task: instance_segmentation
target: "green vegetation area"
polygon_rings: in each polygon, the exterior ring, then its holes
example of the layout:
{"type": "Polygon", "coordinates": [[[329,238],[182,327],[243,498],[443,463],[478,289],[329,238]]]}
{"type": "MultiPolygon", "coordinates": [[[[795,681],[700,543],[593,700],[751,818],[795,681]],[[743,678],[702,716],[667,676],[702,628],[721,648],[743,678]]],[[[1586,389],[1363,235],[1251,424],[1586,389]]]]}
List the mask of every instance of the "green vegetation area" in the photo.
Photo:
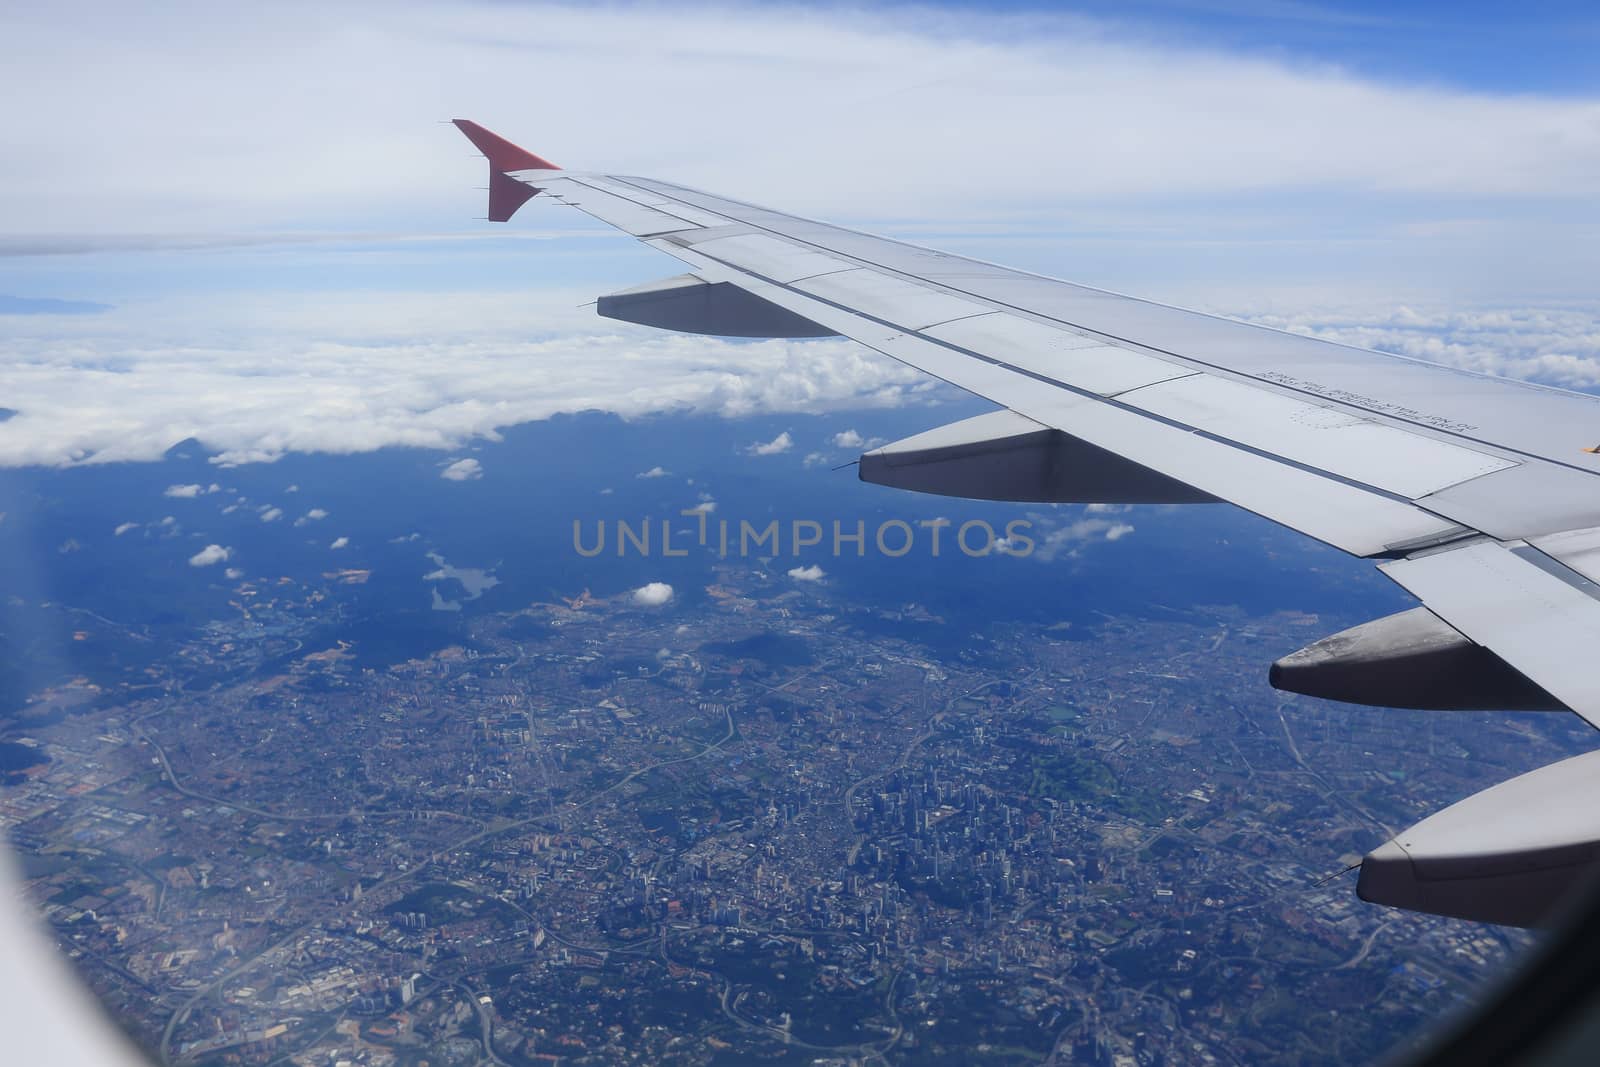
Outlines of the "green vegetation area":
{"type": "Polygon", "coordinates": [[[940,998],[936,1003],[934,1024],[929,1027],[917,1026],[915,1031],[920,1041],[919,1048],[903,1052],[905,1064],[1014,1064],[1038,1062],[1048,1054],[1054,1042],[1055,1032],[1074,1021],[1076,1013],[1064,1015],[1054,1022],[1055,1031],[1046,1031],[1039,1022],[1030,1020],[1017,1011],[996,1001],[991,991],[966,988],[955,994],[940,998]]]}
{"type": "Polygon", "coordinates": [[[1088,755],[1070,749],[1032,756],[1028,765],[1031,776],[1027,789],[1028,795],[1059,800],[1097,803],[1132,819],[1152,824],[1159,823],[1166,813],[1165,805],[1153,793],[1121,783],[1107,765],[1088,755]]]}
{"type": "Polygon", "coordinates": [[[518,916],[514,909],[499,901],[486,898],[474,891],[448,883],[430,883],[419,887],[383,909],[385,914],[421,913],[426,916],[430,926],[476,918],[491,917],[507,921],[514,921],[518,916]]]}
{"type": "Polygon", "coordinates": [[[730,943],[704,947],[699,954],[704,967],[723,976],[746,993],[741,1003],[741,1015],[760,1021],[771,1021],[783,1012],[790,1012],[794,1037],[814,1044],[833,1045],[879,1039],[883,1033],[866,1023],[884,1020],[882,990],[875,985],[851,989],[842,983],[832,990],[824,986],[821,967],[788,948],[761,947],[750,942],[730,943]]]}

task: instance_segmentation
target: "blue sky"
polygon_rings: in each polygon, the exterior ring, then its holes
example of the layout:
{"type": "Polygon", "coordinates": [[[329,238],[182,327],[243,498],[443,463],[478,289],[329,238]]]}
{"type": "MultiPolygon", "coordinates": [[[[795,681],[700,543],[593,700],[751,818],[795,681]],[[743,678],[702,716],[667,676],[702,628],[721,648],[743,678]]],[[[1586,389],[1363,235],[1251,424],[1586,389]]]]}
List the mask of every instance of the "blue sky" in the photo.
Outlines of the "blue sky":
{"type": "Polygon", "coordinates": [[[1160,40],[1177,40],[1245,53],[1335,64],[1370,76],[1494,91],[1584,94],[1600,86],[1600,65],[1593,60],[1600,43],[1600,13],[1591,2],[1504,3],[1491,0],[1415,0],[1411,2],[1298,2],[1294,0],[1088,0],[1070,4],[999,0],[988,5],[949,4],[941,6],[1022,12],[1057,12],[1068,9],[1109,21],[1160,40]]]}

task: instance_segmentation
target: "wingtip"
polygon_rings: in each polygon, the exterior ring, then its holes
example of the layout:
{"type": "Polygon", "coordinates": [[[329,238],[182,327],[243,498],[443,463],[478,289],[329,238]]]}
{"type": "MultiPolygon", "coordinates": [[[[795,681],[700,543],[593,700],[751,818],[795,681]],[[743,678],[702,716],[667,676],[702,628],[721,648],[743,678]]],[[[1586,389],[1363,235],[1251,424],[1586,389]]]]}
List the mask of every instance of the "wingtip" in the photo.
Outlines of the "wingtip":
{"type": "Polygon", "coordinates": [[[471,120],[458,118],[451,121],[489,161],[492,168],[497,171],[542,170],[560,170],[560,167],[538,155],[518,146],[471,120]]]}

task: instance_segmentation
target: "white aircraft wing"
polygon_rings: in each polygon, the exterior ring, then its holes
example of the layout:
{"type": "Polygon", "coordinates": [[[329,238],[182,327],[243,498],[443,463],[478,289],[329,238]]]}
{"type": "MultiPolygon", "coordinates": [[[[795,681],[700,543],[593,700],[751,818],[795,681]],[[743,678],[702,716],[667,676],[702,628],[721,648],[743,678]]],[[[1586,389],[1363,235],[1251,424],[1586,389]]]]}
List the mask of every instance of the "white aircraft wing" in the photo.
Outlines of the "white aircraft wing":
{"type": "MultiPolygon", "coordinates": [[[[688,265],[690,272],[599,299],[602,315],[688,332],[763,337],[841,335],[998,404],[1002,411],[937,429],[865,454],[860,469],[865,480],[945,495],[1050,502],[1229,502],[1357,556],[1373,558],[1424,606],[1322,640],[1276,663],[1271,680],[1280,688],[1359,703],[1414,708],[1570,709],[1600,727],[1600,677],[1585,655],[1600,639],[1600,398],[1447,368],[1167,306],[825,224],[654,179],[564,171],[464,119],[456,123],[490,160],[490,218],[502,222],[536,192],[593,216],[688,265]]],[[[1600,814],[1583,831],[1600,841],[1600,814]]]]}

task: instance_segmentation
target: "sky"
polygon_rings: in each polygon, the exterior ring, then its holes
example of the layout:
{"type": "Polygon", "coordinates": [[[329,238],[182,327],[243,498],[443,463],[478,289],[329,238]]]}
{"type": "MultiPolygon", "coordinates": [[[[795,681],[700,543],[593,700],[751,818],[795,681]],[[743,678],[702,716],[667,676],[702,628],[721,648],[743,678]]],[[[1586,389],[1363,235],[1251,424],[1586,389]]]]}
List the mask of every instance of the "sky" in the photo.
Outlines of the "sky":
{"type": "Polygon", "coordinates": [[[842,341],[742,343],[664,335],[598,320],[585,305],[597,295],[679,271],[678,264],[572,212],[536,199],[505,227],[481,221],[483,163],[445,120],[468,116],[567,166],[655,176],[1056,276],[1444,362],[1580,388],[1600,386],[1600,74],[1592,60],[1600,19],[1580,5],[1411,4],[1129,0],[1124,3],[960,5],[520,4],[39,5],[10,14],[0,53],[7,163],[0,171],[0,409],[0,465],[153,460],[178,441],[198,437],[225,464],[266,461],[291,451],[350,452],[396,444],[448,449],[525,420],[595,407],[633,417],[674,409],[728,416],[937,403],[945,395],[898,366],[842,341]]]}

